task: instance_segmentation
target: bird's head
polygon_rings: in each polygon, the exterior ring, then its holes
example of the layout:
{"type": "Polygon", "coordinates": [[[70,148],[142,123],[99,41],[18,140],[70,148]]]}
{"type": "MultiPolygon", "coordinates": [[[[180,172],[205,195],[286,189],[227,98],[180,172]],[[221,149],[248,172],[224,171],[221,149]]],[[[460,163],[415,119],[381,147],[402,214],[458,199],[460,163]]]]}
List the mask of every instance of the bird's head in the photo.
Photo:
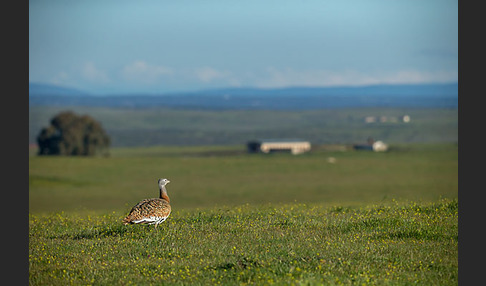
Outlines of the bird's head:
{"type": "Polygon", "coordinates": [[[165,179],[159,179],[158,182],[159,187],[165,186],[167,184],[171,182],[169,180],[164,178],[165,179]]]}

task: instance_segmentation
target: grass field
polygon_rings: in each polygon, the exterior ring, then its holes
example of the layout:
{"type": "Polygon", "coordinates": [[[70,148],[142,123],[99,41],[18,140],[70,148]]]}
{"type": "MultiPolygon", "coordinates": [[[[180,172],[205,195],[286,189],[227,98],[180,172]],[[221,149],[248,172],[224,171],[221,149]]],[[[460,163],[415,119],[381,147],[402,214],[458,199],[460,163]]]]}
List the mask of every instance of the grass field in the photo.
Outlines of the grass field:
{"type": "Polygon", "coordinates": [[[96,107],[32,106],[29,110],[29,142],[34,143],[42,128],[47,127],[51,119],[61,111],[70,110],[79,114],[88,114],[100,122],[111,138],[114,147],[132,147],[162,145],[233,145],[244,144],[249,140],[261,138],[302,138],[314,144],[348,144],[364,142],[370,137],[390,143],[415,143],[458,142],[458,109],[435,108],[354,108],[311,110],[198,110],[155,108],[100,108],[96,107]],[[411,118],[410,123],[392,122],[366,124],[363,119],[367,116],[384,116],[397,120],[407,113],[411,118]]]}
{"type": "Polygon", "coordinates": [[[167,186],[175,209],[195,207],[232,206],[241,204],[322,202],[328,204],[360,204],[395,199],[434,201],[442,197],[457,198],[458,178],[458,158],[457,145],[449,144],[399,146],[386,153],[347,151],[326,151],[318,149],[307,154],[293,156],[289,154],[245,154],[245,146],[215,147],[186,147],[114,148],[111,157],[80,158],[70,157],[47,157],[29,156],[29,208],[31,212],[82,210],[127,211],[137,200],[158,195],[157,178],[168,177],[172,182],[167,186]],[[330,157],[336,159],[335,163],[328,163],[330,157]]]}
{"type": "Polygon", "coordinates": [[[284,154],[246,154],[243,146],[211,147],[178,147],[114,148],[110,157],[79,158],[29,156],[29,281],[31,285],[93,284],[98,285],[146,285],[153,284],[176,285],[248,284],[319,285],[350,284],[363,285],[457,285],[458,277],[458,152],[456,144],[414,144],[394,146],[386,153],[346,151],[316,146],[311,153],[295,156],[284,154]],[[139,199],[158,196],[157,178],[168,177],[172,181],[167,187],[173,208],[172,216],[155,230],[153,226],[123,226],[120,220],[139,199]]]}
{"type": "Polygon", "coordinates": [[[236,285],[268,285],[272,284],[293,285],[457,285],[458,279],[458,215],[457,200],[444,200],[433,203],[388,203],[357,208],[343,207],[324,207],[319,204],[287,204],[276,206],[271,205],[256,207],[247,205],[230,208],[216,208],[186,211],[176,210],[170,219],[156,229],[152,226],[124,226],[120,224],[122,213],[92,214],[70,214],[30,215],[29,256],[29,285],[62,285],[73,284],[114,285],[236,285]]]}

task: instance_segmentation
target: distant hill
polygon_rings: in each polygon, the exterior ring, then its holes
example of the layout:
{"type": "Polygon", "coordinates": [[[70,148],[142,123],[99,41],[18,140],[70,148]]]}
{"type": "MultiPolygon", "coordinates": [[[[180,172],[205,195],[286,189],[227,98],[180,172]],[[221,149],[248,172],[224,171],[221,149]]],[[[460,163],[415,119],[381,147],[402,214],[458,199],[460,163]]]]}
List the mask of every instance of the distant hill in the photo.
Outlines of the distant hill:
{"type": "Polygon", "coordinates": [[[214,90],[196,92],[211,95],[225,95],[244,96],[251,95],[280,96],[311,95],[316,96],[323,95],[346,96],[354,96],[358,95],[365,96],[387,95],[400,96],[411,96],[415,95],[432,96],[457,95],[458,91],[458,83],[451,84],[419,84],[383,85],[356,86],[336,87],[294,87],[269,89],[245,88],[233,88],[214,90]]]}
{"type": "Polygon", "coordinates": [[[366,107],[413,107],[454,108],[458,106],[458,83],[451,84],[380,85],[353,87],[297,87],[273,89],[243,88],[235,88],[208,90],[193,92],[152,95],[137,94],[127,95],[114,95],[96,96],[74,89],[38,84],[29,84],[29,106],[89,106],[112,107],[134,107],[138,108],[163,106],[168,108],[211,109],[261,109],[284,110],[305,110],[329,108],[366,107]]]}
{"type": "Polygon", "coordinates": [[[63,87],[54,85],[38,83],[29,83],[29,96],[75,96],[90,95],[87,92],[72,88],[67,87],[63,87]]]}

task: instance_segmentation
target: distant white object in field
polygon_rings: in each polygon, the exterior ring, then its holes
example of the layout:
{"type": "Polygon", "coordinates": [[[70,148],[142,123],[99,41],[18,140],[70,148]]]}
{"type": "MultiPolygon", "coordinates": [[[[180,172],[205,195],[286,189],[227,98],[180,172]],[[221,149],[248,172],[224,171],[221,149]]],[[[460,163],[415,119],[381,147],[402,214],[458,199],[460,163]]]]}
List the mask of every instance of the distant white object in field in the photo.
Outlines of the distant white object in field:
{"type": "Polygon", "coordinates": [[[124,225],[131,224],[144,224],[146,223],[150,225],[155,224],[155,228],[159,224],[165,221],[169,216],[171,212],[170,200],[167,194],[166,186],[170,181],[167,179],[159,179],[158,182],[160,193],[159,198],[146,199],[141,201],[133,207],[128,215],[123,220],[124,225]]]}
{"type": "Polygon", "coordinates": [[[328,157],[327,160],[327,162],[333,164],[337,162],[336,158],[334,157],[328,157]]]}
{"type": "Polygon", "coordinates": [[[388,145],[381,141],[375,141],[372,145],[372,147],[373,151],[378,152],[383,152],[388,150],[388,145]]]}
{"type": "Polygon", "coordinates": [[[310,151],[311,150],[311,146],[310,142],[304,140],[296,139],[263,139],[261,140],[257,140],[248,142],[247,147],[248,147],[248,151],[252,153],[257,152],[268,153],[284,151],[289,151],[290,153],[295,155],[310,151]]]}

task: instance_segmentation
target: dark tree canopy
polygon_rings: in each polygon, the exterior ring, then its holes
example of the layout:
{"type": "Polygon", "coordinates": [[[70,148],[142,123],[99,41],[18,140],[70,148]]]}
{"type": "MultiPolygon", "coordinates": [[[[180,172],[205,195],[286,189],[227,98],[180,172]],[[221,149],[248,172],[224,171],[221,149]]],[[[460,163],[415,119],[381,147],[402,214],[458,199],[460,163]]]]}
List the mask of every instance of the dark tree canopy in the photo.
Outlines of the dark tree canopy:
{"type": "Polygon", "coordinates": [[[105,132],[100,123],[87,115],[79,116],[70,111],[60,113],[53,118],[49,127],[43,128],[37,138],[39,149],[39,155],[79,155],[90,156],[100,154],[107,155],[110,144],[110,138],[105,132]]]}

